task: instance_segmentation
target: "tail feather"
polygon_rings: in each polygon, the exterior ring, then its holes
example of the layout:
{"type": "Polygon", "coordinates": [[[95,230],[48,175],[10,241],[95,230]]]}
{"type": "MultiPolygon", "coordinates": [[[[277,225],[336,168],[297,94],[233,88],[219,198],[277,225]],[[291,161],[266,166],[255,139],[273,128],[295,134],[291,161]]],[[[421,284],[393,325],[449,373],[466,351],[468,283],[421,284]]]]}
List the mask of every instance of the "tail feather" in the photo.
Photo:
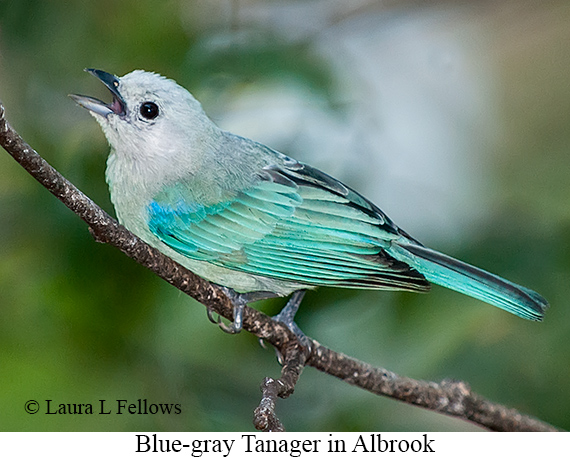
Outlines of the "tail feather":
{"type": "Polygon", "coordinates": [[[546,300],[537,293],[527,288],[518,285],[485,271],[428,248],[415,244],[401,243],[393,243],[389,250],[390,254],[397,259],[407,263],[425,276],[428,281],[468,295],[498,307],[523,318],[535,321],[541,321],[545,312],[549,305],[546,300]]]}

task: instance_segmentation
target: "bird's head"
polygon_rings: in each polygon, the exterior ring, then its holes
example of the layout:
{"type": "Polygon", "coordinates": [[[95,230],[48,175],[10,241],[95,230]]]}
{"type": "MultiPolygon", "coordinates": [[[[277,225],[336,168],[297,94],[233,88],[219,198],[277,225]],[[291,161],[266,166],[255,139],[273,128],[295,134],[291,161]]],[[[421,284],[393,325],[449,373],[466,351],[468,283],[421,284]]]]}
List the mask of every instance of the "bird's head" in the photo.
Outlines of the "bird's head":
{"type": "Polygon", "coordinates": [[[69,95],[73,100],[81,106],[88,109],[101,126],[111,146],[116,153],[131,156],[135,159],[150,158],[157,154],[168,156],[180,150],[181,143],[192,148],[192,142],[208,135],[214,126],[203,111],[200,104],[189,92],[174,81],[154,73],[136,70],[121,77],[96,69],[85,70],[97,77],[112,93],[112,101],[107,103],[92,97],[80,95],[69,95]]]}

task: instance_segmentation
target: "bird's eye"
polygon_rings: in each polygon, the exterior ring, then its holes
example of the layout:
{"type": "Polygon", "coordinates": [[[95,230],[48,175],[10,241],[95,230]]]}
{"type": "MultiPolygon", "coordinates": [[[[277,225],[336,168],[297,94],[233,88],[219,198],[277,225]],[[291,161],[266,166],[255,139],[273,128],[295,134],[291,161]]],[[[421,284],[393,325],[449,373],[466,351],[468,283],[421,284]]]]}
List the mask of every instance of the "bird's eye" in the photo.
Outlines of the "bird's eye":
{"type": "Polygon", "coordinates": [[[159,112],[159,109],[156,103],[152,102],[145,102],[141,105],[140,109],[140,113],[143,118],[150,120],[154,119],[158,116],[159,112]]]}

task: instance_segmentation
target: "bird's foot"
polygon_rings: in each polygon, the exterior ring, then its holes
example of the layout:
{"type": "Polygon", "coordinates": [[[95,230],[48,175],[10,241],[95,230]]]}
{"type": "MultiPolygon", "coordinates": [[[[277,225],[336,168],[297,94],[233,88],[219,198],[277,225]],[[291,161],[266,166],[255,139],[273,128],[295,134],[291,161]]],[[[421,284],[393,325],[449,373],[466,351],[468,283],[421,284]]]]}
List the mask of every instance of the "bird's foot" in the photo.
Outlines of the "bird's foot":
{"type": "Polygon", "coordinates": [[[222,287],[225,293],[229,298],[233,306],[233,321],[229,325],[224,323],[219,315],[215,318],[214,313],[210,308],[207,308],[207,315],[209,320],[220,327],[225,332],[231,334],[237,334],[243,329],[243,313],[245,306],[249,303],[264,299],[273,298],[277,296],[277,295],[271,292],[259,291],[244,293],[239,293],[232,289],[226,287],[222,287]]]}
{"type": "Polygon", "coordinates": [[[207,307],[207,315],[209,320],[213,323],[219,326],[220,329],[226,333],[233,334],[239,333],[242,329],[243,310],[246,304],[240,301],[241,302],[233,302],[233,321],[229,325],[224,323],[220,315],[214,316],[214,311],[207,307]]]}
{"type": "Polygon", "coordinates": [[[294,321],[294,318],[302,300],[305,294],[306,290],[298,290],[293,293],[285,306],[278,315],[274,316],[272,319],[285,325],[293,332],[301,344],[310,351],[312,346],[311,343],[311,339],[306,336],[300,329],[294,321]]]}

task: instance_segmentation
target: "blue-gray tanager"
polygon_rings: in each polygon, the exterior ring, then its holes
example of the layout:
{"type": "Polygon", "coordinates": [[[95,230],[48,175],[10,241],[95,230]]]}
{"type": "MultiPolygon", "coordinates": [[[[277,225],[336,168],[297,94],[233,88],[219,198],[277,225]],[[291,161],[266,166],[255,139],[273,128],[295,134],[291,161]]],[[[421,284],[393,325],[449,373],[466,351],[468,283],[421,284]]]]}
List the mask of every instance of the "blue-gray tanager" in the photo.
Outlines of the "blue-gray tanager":
{"type": "Polygon", "coordinates": [[[136,70],[120,78],[105,72],[91,69],[87,70],[101,80],[113,94],[111,104],[86,96],[72,96],[78,104],[88,109],[101,126],[112,149],[107,163],[106,178],[119,221],[136,235],[200,276],[234,290],[234,323],[224,329],[233,332],[240,331],[243,306],[248,301],[265,297],[294,295],[279,317],[293,328],[293,318],[305,290],[323,286],[426,292],[434,283],[482,300],[526,319],[540,321],[548,305],[540,294],[423,246],[398,227],[374,204],[344,184],[322,172],[259,143],[222,130],[209,119],[196,99],[178,84],[157,74],[136,70]]]}

